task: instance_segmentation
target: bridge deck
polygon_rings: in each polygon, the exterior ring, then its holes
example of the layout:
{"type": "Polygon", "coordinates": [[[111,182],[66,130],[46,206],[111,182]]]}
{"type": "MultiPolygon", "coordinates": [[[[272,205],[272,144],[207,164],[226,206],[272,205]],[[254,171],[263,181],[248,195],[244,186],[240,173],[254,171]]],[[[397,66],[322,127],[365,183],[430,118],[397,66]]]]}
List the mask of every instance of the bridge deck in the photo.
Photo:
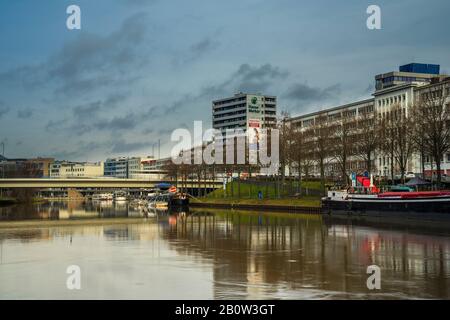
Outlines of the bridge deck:
{"type": "MultiPolygon", "coordinates": [[[[57,179],[35,178],[6,178],[4,179],[0,179],[0,188],[153,188],[158,184],[164,182],[175,183],[165,180],[150,180],[128,179],[88,179],[84,178],[76,179],[57,179]]],[[[205,183],[207,187],[213,186],[217,188],[222,186],[222,182],[218,181],[204,181],[200,182],[194,180],[186,182],[188,188],[204,187],[205,183]]]]}

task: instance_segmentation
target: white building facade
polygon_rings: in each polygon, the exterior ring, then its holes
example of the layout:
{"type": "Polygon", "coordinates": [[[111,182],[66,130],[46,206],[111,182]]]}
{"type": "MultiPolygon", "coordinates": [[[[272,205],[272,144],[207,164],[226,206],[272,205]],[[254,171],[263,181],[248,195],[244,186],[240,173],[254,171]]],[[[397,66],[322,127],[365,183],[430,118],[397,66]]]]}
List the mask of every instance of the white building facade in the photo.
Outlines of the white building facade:
{"type": "Polygon", "coordinates": [[[103,162],[92,163],[84,162],[55,161],[57,162],[50,164],[50,178],[91,178],[102,177],[104,172],[104,166],[103,162]]]}
{"type": "MultiPolygon", "coordinates": [[[[376,84],[376,90],[373,95],[373,98],[328,109],[296,117],[291,120],[295,128],[299,130],[306,130],[309,126],[314,125],[317,119],[325,115],[331,120],[338,117],[344,112],[352,111],[355,118],[358,117],[360,111],[370,108],[370,112],[379,117],[384,117],[395,107],[399,107],[406,116],[410,114],[410,109],[424,91],[433,91],[433,87],[441,87],[443,83],[448,91],[450,80],[448,76],[439,74],[439,65],[413,64],[401,66],[399,72],[395,71],[375,76],[376,84]]],[[[376,150],[373,156],[374,160],[371,171],[379,176],[390,177],[392,173],[391,168],[391,158],[376,150]]],[[[408,161],[406,171],[418,175],[422,172],[421,158],[419,154],[414,153],[408,161]]],[[[349,162],[349,170],[359,172],[364,169],[364,162],[355,158],[350,157],[349,162]]],[[[441,173],[450,175],[450,151],[442,160],[442,164],[441,173]]],[[[430,157],[427,157],[425,164],[425,176],[432,175],[434,171],[431,165],[430,157]]],[[[329,176],[335,169],[335,165],[332,158],[326,159],[329,176]]],[[[398,166],[394,163],[394,175],[400,174],[398,166]]],[[[314,174],[318,174],[318,169],[316,165],[313,169],[314,174]]],[[[448,97],[450,93],[446,90],[448,97]]]]}

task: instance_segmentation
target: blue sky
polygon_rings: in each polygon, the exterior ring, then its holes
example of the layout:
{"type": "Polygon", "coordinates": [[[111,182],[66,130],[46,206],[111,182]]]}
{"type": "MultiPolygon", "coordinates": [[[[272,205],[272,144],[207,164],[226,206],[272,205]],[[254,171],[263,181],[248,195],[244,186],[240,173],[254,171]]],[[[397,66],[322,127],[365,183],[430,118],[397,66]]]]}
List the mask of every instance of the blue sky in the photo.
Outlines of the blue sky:
{"type": "Polygon", "coordinates": [[[450,43],[448,39],[450,3],[446,0],[423,1],[418,0],[363,1],[233,0],[227,1],[205,0],[71,0],[13,0],[0,3],[0,141],[6,141],[6,157],[52,156],[60,159],[97,161],[111,156],[150,155],[154,143],[161,139],[163,155],[168,155],[170,135],[173,129],[181,127],[192,128],[194,120],[203,120],[208,128],[211,124],[211,100],[227,96],[239,91],[258,92],[279,96],[279,109],[294,115],[371,97],[375,74],[396,70],[399,65],[414,62],[439,63],[443,73],[450,73],[450,43]],[[80,5],[82,15],[82,29],[70,31],[66,28],[66,7],[71,4],[80,5]],[[366,9],[369,4],[379,4],[382,15],[382,30],[366,29],[366,9]]]}

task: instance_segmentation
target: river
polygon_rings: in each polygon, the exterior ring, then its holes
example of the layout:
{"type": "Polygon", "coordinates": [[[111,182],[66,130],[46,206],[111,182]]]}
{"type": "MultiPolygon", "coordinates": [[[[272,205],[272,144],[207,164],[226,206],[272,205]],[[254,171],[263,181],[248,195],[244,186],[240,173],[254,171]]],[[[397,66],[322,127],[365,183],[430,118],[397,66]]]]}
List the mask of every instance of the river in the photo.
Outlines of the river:
{"type": "Polygon", "coordinates": [[[450,227],[441,224],[428,226],[408,221],[335,220],[317,215],[264,213],[224,210],[192,209],[188,212],[158,212],[147,214],[127,203],[96,202],[51,202],[42,204],[0,208],[0,299],[371,299],[450,298],[450,227]],[[366,283],[368,277],[367,268],[370,264],[378,266],[381,272],[381,289],[369,290],[366,283]],[[69,289],[67,283],[69,266],[79,266],[80,289],[69,289]]]}

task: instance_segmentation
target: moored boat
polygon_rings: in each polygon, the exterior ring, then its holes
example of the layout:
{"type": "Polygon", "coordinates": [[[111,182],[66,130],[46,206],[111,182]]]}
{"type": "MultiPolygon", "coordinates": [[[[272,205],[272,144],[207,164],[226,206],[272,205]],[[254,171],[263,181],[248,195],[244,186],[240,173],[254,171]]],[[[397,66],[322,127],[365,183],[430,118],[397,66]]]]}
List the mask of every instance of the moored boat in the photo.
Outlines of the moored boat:
{"type": "Polygon", "coordinates": [[[373,183],[373,178],[352,175],[352,186],[346,190],[336,191],[328,191],[327,197],[322,198],[322,212],[330,214],[361,215],[380,216],[404,216],[413,218],[450,219],[450,190],[438,191],[414,191],[410,188],[405,186],[394,186],[387,192],[381,192],[373,183]]]}
{"type": "Polygon", "coordinates": [[[95,194],[92,196],[92,200],[103,201],[108,201],[113,200],[113,194],[111,193],[101,193],[99,194],[95,194]]]}
{"type": "Polygon", "coordinates": [[[347,191],[329,191],[328,196],[322,199],[322,209],[324,213],[335,214],[344,214],[351,215],[355,214],[362,215],[380,215],[395,216],[400,215],[413,217],[446,218],[450,219],[450,191],[433,191],[411,192],[390,192],[367,194],[353,193],[347,191]]]}
{"type": "Polygon", "coordinates": [[[128,196],[126,192],[124,191],[116,191],[113,197],[115,202],[124,202],[128,200],[128,196]]]}

